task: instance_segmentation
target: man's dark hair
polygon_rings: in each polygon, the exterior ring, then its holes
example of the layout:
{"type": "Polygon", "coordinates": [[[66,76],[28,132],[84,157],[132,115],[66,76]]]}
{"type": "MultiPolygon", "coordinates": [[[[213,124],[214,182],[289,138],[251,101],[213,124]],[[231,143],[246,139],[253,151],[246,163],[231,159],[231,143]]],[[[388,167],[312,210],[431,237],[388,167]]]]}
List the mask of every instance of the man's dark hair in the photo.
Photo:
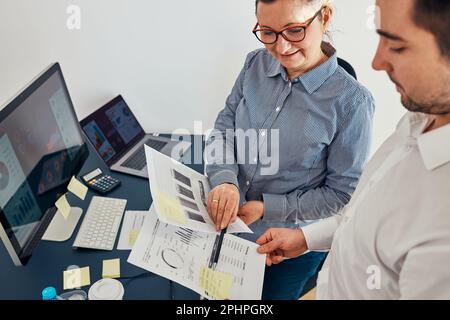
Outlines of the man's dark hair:
{"type": "Polygon", "coordinates": [[[415,0],[413,11],[413,20],[416,25],[426,30],[434,35],[437,43],[442,54],[450,59],[450,0],[415,0]]]}
{"type": "Polygon", "coordinates": [[[268,3],[272,3],[276,1],[277,0],[256,0],[255,3],[256,8],[259,2],[268,3]]]}

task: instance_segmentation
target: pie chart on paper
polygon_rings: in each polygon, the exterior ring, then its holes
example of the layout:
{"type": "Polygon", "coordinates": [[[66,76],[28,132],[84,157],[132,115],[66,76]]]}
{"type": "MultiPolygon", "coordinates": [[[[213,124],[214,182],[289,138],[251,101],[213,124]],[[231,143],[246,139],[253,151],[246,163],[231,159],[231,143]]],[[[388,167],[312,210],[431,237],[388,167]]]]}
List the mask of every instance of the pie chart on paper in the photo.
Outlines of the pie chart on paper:
{"type": "Polygon", "coordinates": [[[182,269],[184,264],[184,261],[181,255],[173,249],[167,248],[163,250],[161,255],[163,260],[167,265],[173,269],[182,269]]]}
{"type": "Polygon", "coordinates": [[[9,172],[6,166],[3,162],[0,162],[0,190],[4,190],[7,188],[9,181],[9,172]]]}

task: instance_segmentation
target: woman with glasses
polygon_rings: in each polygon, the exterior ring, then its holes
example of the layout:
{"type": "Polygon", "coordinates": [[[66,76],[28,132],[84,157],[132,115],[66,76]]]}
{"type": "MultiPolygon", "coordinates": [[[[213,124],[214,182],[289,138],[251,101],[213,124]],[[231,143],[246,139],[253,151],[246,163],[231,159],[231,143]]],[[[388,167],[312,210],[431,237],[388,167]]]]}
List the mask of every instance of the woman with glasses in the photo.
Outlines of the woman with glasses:
{"type": "MultiPolygon", "coordinates": [[[[371,93],[339,66],[335,48],[323,40],[333,13],[330,0],[256,0],[257,23],[253,30],[256,37],[266,47],[249,53],[224,108],[218,115],[213,131],[208,139],[205,152],[207,160],[206,171],[213,189],[208,196],[208,211],[218,230],[224,229],[239,217],[253,229],[254,234],[241,236],[254,241],[269,227],[287,227],[296,228],[336,214],[350,199],[369,154],[374,103],[371,93]]],[[[263,299],[298,299],[307,280],[314,275],[326,255],[321,252],[309,252],[297,258],[287,260],[280,264],[266,267],[264,278],[263,299]]]]}

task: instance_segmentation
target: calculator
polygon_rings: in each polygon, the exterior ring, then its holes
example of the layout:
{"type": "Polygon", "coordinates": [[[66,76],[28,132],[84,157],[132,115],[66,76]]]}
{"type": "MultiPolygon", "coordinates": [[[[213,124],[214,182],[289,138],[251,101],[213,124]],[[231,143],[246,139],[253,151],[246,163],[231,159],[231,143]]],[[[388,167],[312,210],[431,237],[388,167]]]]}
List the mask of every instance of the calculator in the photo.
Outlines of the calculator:
{"type": "Polygon", "coordinates": [[[98,168],[83,176],[84,181],[88,187],[102,194],[105,194],[112,190],[121,184],[121,183],[118,179],[102,173],[101,169],[98,168]]]}

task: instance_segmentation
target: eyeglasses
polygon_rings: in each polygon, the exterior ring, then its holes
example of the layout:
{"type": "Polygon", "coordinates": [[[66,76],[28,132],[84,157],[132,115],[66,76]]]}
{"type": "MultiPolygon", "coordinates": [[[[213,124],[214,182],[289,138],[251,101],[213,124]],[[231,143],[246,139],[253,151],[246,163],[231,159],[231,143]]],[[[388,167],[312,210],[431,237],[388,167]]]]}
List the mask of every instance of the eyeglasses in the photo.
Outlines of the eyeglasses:
{"type": "Polygon", "coordinates": [[[306,36],[306,30],[312,23],[315,19],[322,11],[326,7],[322,7],[320,10],[315,13],[315,15],[303,24],[299,25],[291,26],[285,28],[279,32],[277,32],[269,28],[257,28],[258,24],[257,22],[252,32],[256,37],[259,41],[265,44],[273,44],[277,42],[279,34],[286,40],[290,42],[301,42],[306,36]]]}

